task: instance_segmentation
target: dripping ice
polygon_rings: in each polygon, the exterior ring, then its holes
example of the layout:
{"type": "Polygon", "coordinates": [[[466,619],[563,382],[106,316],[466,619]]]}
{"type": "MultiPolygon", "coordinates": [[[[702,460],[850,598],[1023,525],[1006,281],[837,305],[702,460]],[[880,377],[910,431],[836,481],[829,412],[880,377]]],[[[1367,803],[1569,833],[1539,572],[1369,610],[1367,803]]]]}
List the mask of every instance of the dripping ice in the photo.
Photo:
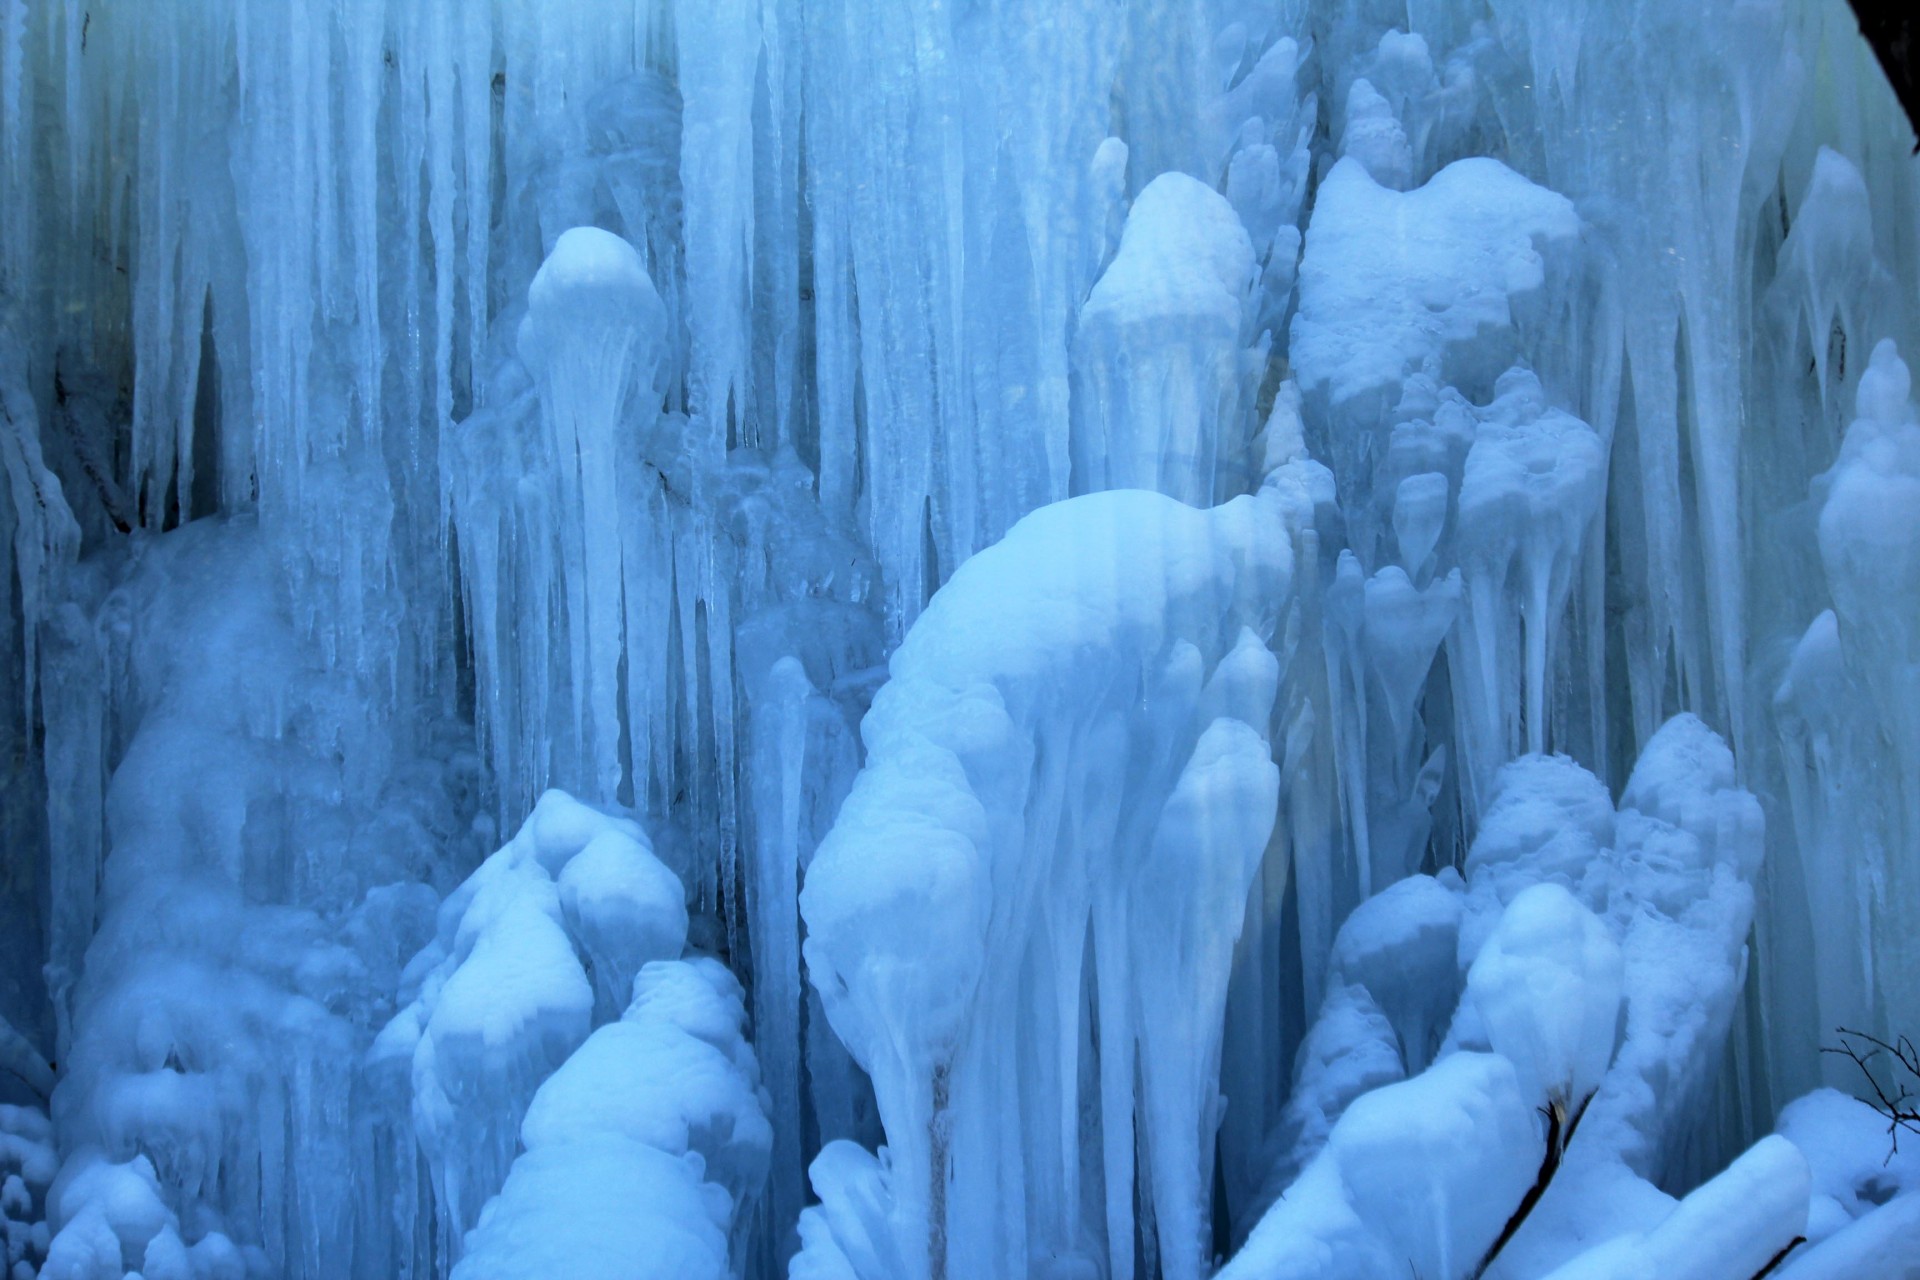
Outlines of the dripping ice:
{"type": "Polygon", "coordinates": [[[1920,1166],[1837,1045],[1920,1034],[1920,429],[1913,398],[1920,177],[1901,110],[1838,0],[1697,5],[1474,0],[1389,11],[1327,0],[923,5],[916,0],[487,2],[0,0],[0,1232],[4,1280],[615,1277],[835,1280],[1156,1280],[1888,1277],[1920,1265],[1920,1166]]]}

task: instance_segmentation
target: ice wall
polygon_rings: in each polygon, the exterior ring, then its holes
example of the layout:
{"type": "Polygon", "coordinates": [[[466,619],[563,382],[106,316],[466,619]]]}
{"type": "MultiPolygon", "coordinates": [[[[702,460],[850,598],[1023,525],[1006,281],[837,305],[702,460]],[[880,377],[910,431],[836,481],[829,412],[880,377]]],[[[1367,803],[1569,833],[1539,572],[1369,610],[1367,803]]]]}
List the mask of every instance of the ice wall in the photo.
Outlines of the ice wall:
{"type": "MultiPolygon", "coordinates": [[[[1593,1259],[1514,1235],[1501,1275],[1677,1268],[1676,1243],[1743,1198],[1792,1217],[1792,1161],[1763,1137],[1796,1094],[1861,1080],[1811,1051],[1841,1023],[1889,1038],[1917,1023],[1913,415],[1902,356],[1919,350],[1920,197],[1908,130],[1839,0],[1461,2],[914,0],[288,0],[0,0],[0,957],[0,1192],[10,1263],[64,1275],[433,1275],[538,1256],[553,1198],[593,1192],[616,1241],[621,1195],[702,1205],[693,1254],[750,1275],[1199,1276],[1238,1246],[1290,1181],[1436,1273],[1464,1270],[1488,1223],[1354,1157],[1356,1192],[1320,1158],[1346,1113],[1390,1121],[1398,1097],[1510,1097],[1459,986],[1527,847],[1570,890],[1638,858],[1673,936],[1704,981],[1652,1043],[1688,1042],[1670,1096],[1595,1105],[1578,1141],[1629,1152],[1598,1225],[1546,1196],[1526,1231],[1618,1240],[1593,1259]],[[568,867],[614,895],[683,883],[682,945],[706,954],[732,1064],[745,1012],[769,1124],[763,1197],[715,1172],[718,1137],[528,1140],[522,1116],[576,1046],[627,1020],[635,971],[634,914],[588,919],[568,867]],[[413,1070],[443,996],[472,957],[516,1021],[493,1057],[443,1024],[453,1087],[413,1070]],[[481,862],[557,786],[619,829],[600,854],[481,862]],[[1671,798],[1637,776],[1686,712],[1719,737],[1672,768],[1759,799],[1764,837],[1744,802],[1671,798]],[[439,941],[433,901],[499,877],[502,903],[439,941]],[[488,1264],[459,1260],[496,1194],[488,1264]],[[951,871],[966,909],[920,891],[951,871]]],[[[1816,1166],[1806,1275],[1882,1256],[1911,1210],[1827,1178],[1861,1151],[1839,1123],[1784,1128],[1816,1166]]],[[[1494,1109],[1435,1115],[1429,1145],[1484,1122],[1509,1154],[1550,1139],[1494,1109]]],[[[1670,964],[1606,900],[1586,900],[1649,983],[1670,964]]],[[[1559,971],[1516,940],[1514,973],[1559,971]]]]}

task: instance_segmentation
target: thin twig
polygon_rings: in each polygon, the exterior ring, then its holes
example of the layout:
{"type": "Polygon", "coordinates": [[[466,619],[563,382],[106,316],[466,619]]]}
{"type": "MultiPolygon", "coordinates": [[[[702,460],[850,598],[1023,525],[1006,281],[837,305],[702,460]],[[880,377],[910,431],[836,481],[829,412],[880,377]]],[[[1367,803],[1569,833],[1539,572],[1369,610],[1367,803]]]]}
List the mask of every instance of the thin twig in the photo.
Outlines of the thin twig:
{"type": "Polygon", "coordinates": [[[1893,1059],[1899,1069],[1920,1083],[1920,1051],[1909,1037],[1902,1035],[1891,1043],[1865,1032],[1842,1027],[1835,1030],[1841,1038],[1840,1046],[1823,1046],[1821,1052],[1845,1056],[1855,1064],[1873,1092],[1873,1100],[1864,1100],[1887,1120],[1891,1147],[1885,1163],[1898,1153],[1898,1139],[1902,1128],[1920,1135],[1920,1105],[1915,1105],[1916,1094],[1907,1084],[1895,1082],[1891,1094],[1871,1069],[1870,1062],[1884,1054],[1893,1059]]]}
{"type": "Polygon", "coordinates": [[[1806,1242],[1806,1237],[1797,1235],[1782,1248],[1758,1271],[1754,1275],[1750,1280],[1763,1280],[1767,1276],[1775,1271],[1794,1249],[1806,1242]]]}
{"type": "Polygon", "coordinates": [[[1568,1116],[1557,1101],[1540,1109],[1548,1124],[1545,1153],[1534,1184],[1524,1195],[1499,1235],[1470,1275],[1470,1280],[1479,1280],[1523,1225],[1544,1194],[1559,1167],[1568,1144],[1593,1095],[1589,1093],[1568,1116]]]}

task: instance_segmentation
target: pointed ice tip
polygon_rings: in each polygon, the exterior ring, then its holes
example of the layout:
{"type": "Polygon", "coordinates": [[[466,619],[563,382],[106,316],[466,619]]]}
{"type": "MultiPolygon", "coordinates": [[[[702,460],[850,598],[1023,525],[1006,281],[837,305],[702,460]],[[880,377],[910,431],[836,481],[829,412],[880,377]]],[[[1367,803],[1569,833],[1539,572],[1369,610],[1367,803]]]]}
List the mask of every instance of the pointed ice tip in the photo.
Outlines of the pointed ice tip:
{"type": "Polygon", "coordinates": [[[1867,369],[1862,375],[1856,394],[1856,417],[1894,426],[1909,420],[1912,414],[1910,405],[1911,379],[1907,364],[1900,358],[1896,344],[1892,338],[1882,338],[1875,347],[1867,369]]]}

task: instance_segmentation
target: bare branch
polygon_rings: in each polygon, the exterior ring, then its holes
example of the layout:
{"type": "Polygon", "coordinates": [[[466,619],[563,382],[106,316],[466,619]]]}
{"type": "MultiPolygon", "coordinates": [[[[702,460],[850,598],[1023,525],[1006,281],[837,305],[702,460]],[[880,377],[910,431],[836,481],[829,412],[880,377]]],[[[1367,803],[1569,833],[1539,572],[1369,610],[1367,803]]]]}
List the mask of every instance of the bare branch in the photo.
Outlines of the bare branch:
{"type": "Polygon", "coordinates": [[[1823,1046],[1821,1052],[1844,1056],[1855,1064],[1874,1095],[1873,1099],[1864,1101],[1887,1120],[1891,1146],[1888,1161],[1898,1152],[1898,1140],[1902,1129],[1920,1135],[1920,1104],[1912,1087],[1898,1077],[1900,1072],[1920,1085],[1920,1050],[1908,1036],[1902,1035],[1891,1043],[1866,1032],[1840,1027],[1835,1030],[1842,1040],[1838,1046],[1823,1046]],[[1884,1056],[1894,1063],[1895,1079],[1884,1085],[1870,1064],[1884,1056]]]}
{"type": "Polygon", "coordinates": [[[1559,1168],[1566,1149],[1593,1096],[1590,1092],[1569,1114],[1557,1100],[1540,1109],[1548,1124],[1545,1153],[1535,1183],[1524,1195],[1499,1235],[1470,1275],[1470,1280],[1479,1280],[1521,1228],[1542,1197],[1559,1168]]]}
{"type": "Polygon", "coordinates": [[[1798,1246],[1806,1242],[1806,1236],[1796,1235],[1767,1262],[1760,1270],[1755,1273],[1751,1280],[1762,1280],[1775,1271],[1798,1246]]]}

